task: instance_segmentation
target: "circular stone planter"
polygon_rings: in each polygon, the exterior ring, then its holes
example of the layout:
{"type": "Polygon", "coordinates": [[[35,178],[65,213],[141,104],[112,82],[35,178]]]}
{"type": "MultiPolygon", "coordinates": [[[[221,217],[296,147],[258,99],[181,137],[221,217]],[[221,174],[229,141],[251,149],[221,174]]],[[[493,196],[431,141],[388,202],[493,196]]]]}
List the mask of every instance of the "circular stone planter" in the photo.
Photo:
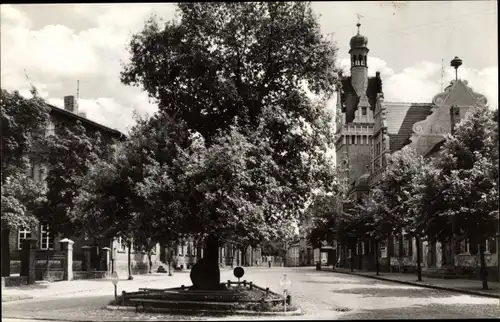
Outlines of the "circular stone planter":
{"type": "MultiPolygon", "coordinates": [[[[202,309],[194,311],[187,309],[181,309],[175,310],[163,308],[150,308],[147,313],[192,313],[218,314],[235,315],[248,315],[281,316],[295,316],[303,314],[301,309],[299,308],[293,311],[267,311],[269,312],[263,311],[237,310],[228,311],[220,310],[210,310],[202,309]]],[[[109,310],[136,311],[136,307],[126,306],[107,305],[106,308],[109,310]]],[[[144,312],[141,313],[144,314],[144,312]]]]}

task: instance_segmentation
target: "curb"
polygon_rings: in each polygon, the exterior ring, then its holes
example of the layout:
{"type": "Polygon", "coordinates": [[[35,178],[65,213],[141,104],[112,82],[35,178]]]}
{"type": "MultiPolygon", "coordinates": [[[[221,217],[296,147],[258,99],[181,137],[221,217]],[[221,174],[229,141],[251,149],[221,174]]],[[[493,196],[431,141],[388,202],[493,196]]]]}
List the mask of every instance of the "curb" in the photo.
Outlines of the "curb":
{"type": "Polygon", "coordinates": [[[422,287],[435,289],[461,293],[486,297],[492,298],[496,298],[500,299],[500,295],[493,294],[485,292],[448,287],[434,285],[423,282],[417,282],[403,281],[395,279],[387,278],[379,276],[366,275],[354,272],[333,271],[331,272],[350,275],[354,275],[363,277],[375,279],[409,285],[422,287]]]}
{"type": "MultiPolygon", "coordinates": [[[[66,291],[50,293],[50,295],[41,295],[35,296],[24,294],[8,296],[2,295],[2,303],[9,302],[34,299],[40,298],[44,298],[48,296],[55,296],[66,295],[82,293],[87,292],[91,292],[101,290],[100,288],[94,288],[92,289],[83,289],[70,291],[66,291]]],[[[152,281],[153,282],[158,280],[162,280],[162,278],[158,278],[154,279],[151,279],[150,282],[152,281]]],[[[106,279],[101,279],[104,280],[108,280],[106,279]]],[[[2,290],[3,294],[4,290],[2,290]]]]}
{"type": "MultiPolygon", "coordinates": [[[[207,313],[235,315],[253,316],[257,315],[270,316],[294,316],[303,314],[302,310],[299,307],[296,311],[278,312],[263,312],[243,310],[228,311],[216,310],[196,310],[196,313],[207,313]]],[[[116,310],[131,311],[135,312],[137,308],[129,306],[122,306],[108,305],[105,307],[109,310],[116,310]]],[[[172,313],[172,311],[168,309],[161,309],[156,312],[150,312],[153,313],[172,313]]],[[[187,310],[191,312],[193,311],[187,310]]]]}
{"type": "Polygon", "coordinates": [[[30,295],[24,295],[10,296],[6,295],[8,296],[2,296],[2,303],[9,302],[24,300],[29,299],[33,299],[34,297],[30,295]]]}

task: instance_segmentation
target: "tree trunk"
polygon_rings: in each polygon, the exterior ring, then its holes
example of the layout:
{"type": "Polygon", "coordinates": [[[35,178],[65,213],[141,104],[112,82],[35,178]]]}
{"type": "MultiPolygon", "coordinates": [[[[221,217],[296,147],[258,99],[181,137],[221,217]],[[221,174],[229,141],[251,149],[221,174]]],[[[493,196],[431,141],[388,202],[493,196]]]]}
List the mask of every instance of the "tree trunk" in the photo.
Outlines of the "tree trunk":
{"type": "Polygon", "coordinates": [[[361,240],[358,247],[357,246],[358,250],[358,254],[359,252],[358,259],[358,269],[361,270],[362,270],[362,266],[363,254],[362,250],[363,244],[362,245],[363,241],[364,240],[361,240]]]}
{"type": "Polygon", "coordinates": [[[391,234],[387,241],[387,257],[389,272],[392,272],[391,261],[391,254],[394,250],[393,245],[393,241],[392,236],[391,234]]]}
{"type": "Polygon", "coordinates": [[[421,244],[420,237],[418,236],[416,236],[416,242],[417,260],[417,273],[418,281],[422,281],[421,260],[422,262],[421,253],[421,244]]]}
{"type": "Polygon", "coordinates": [[[376,275],[379,276],[380,274],[379,257],[379,242],[377,239],[375,242],[375,252],[376,270],[376,275]]]}
{"type": "Polygon", "coordinates": [[[485,257],[484,253],[485,251],[485,239],[481,237],[480,242],[479,248],[480,254],[480,264],[481,270],[482,288],[485,290],[489,289],[488,288],[488,280],[485,257]]]}
{"type": "Polygon", "coordinates": [[[197,239],[196,244],[196,262],[199,262],[201,260],[202,256],[202,239],[201,237],[197,239]]]}
{"type": "Polygon", "coordinates": [[[153,273],[152,272],[152,248],[150,248],[148,252],[148,256],[149,268],[149,274],[153,273]]]}
{"type": "Polygon", "coordinates": [[[214,235],[209,235],[206,239],[205,244],[204,257],[195,265],[194,265],[191,271],[190,276],[193,285],[192,289],[197,290],[218,290],[221,288],[220,281],[219,256],[219,243],[218,238],[214,235]]]}
{"type": "Polygon", "coordinates": [[[235,251],[236,249],[234,245],[235,244],[231,244],[231,268],[235,267],[234,266],[234,258],[236,251],[235,251]]]}
{"type": "Polygon", "coordinates": [[[351,246],[351,250],[350,263],[350,267],[352,273],[354,270],[354,266],[353,268],[354,262],[355,247],[351,246]]]}
{"type": "Polygon", "coordinates": [[[129,277],[128,275],[128,280],[132,280],[133,278],[132,274],[131,259],[131,249],[132,243],[130,242],[128,242],[128,271],[129,277]]]}
{"type": "Polygon", "coordinates": [[[2,263],[1,269],[2,277],[9,277],[10,275],[10,246],[9,239],[11,230],[7,228],[3,228],[2,231],[1,253],[1,257],[2,263]]]}

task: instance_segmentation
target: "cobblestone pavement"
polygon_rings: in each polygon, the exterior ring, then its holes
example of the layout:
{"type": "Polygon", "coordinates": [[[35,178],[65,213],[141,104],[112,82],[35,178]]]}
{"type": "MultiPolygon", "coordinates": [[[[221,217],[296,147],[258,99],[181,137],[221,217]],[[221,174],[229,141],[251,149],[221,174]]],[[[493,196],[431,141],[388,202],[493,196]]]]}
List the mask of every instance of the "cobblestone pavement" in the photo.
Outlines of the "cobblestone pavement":
{"type": "MultiPolygon", "coordinates": [[[[273,317],[269,316],[235,316],[215,317],[204,315],[188,316],[156,314],[137,314],[133,312],[105,310],[104,306],[113,298],[107,290],[88,292],[3,303],[3,318],[50,319],[69,321],[88,321],[147,320],[151,321],[168,320],[215,320],[228,319],[232,320],[269,319],[297,320],[306,319],[410,319],[420,318],[425,319],[448,318],[500,318],[499,299],[466,295],[450,292],[404,285],[361,277],[323,271],[317,272],[313,267],[303,268],[245,268],[246,273],[243,278],[260,286],[269,287],[276,292],[280,290],[279,280],[285,273],[292,282],[290,289],[292,302],[302,308],[304,315],[300,316],[273,317]]],[[[155,281],[143,287],[169,287],[167,282],[155,281]]],[[[223,281],[231,278],[231,272],[223,271],[221,277],[223,281]]]]}

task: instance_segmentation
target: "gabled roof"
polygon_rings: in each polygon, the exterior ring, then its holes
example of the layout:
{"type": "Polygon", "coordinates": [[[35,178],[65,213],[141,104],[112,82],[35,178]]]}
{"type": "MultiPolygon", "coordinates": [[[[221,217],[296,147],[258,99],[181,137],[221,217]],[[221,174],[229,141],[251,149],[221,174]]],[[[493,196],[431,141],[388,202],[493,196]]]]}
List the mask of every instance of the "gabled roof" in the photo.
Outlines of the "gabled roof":
{"type": "Polygon", "coordinates": [[[471,87],[468,86],[468,82],[465,80],[459,80],[461,79],[451,81],[450,85],[445,88],[444,92],[438,94],[433,98],[433,102],[435,105],[446,106],[451,106],[453,105],[470,107],[468,106],[486,106],[487,100],[485,96],[481,94],[474,92],[471,87]]]}
{"type": "Polygon", "coordinates": [[[428,157],[439,151],[439,150],[441,147],[446,141],[446,140],[447,139],[443,138],[429,149],[429,150],[424,153],[424,157],[428,157]]]}
{"type": "MultiPolygon", "coordinates": [[[[366,95],[369,101],[371,110],[375,110],[376,101],[378,93],[382,91],[382,84],[381,80],[374,77],[368,77],[368,84],[367,88],[366,95]]],[[[346,104],[349,96],[354,96],[357,98],[355,106],[355,110],[357,107],[359,102],[359,98],[351,82],[351,76],[345,77],[341,79],[341,99],[342,105],[346,104]]],[[[341,112],[345,112],[345,108],[343,107],[341,112]]]]}
{"type": "Polygon", "coordinates": [[[410,143],[409,139],[413,133],[412,130],[414,124],[425,119],[431,112],[432,104],[430,103],[384,103],[386,110],[388,129],[390,148],[390,154],[402,148],[402,147],[410,143]]]}
{"type": "Polygon", "coordinates": [[[88,119],[75,113],[73,113],[64,109],[60,108],[50,104],[46,104],[51,108],[51,113],[53,113],[65,116],[82,122],[82,123],[100,130],[103,131],[107,132],[111,135],[118,138],[124,138],[127,136],[126,135],[119,131],[108,127],[88,119]]]}

